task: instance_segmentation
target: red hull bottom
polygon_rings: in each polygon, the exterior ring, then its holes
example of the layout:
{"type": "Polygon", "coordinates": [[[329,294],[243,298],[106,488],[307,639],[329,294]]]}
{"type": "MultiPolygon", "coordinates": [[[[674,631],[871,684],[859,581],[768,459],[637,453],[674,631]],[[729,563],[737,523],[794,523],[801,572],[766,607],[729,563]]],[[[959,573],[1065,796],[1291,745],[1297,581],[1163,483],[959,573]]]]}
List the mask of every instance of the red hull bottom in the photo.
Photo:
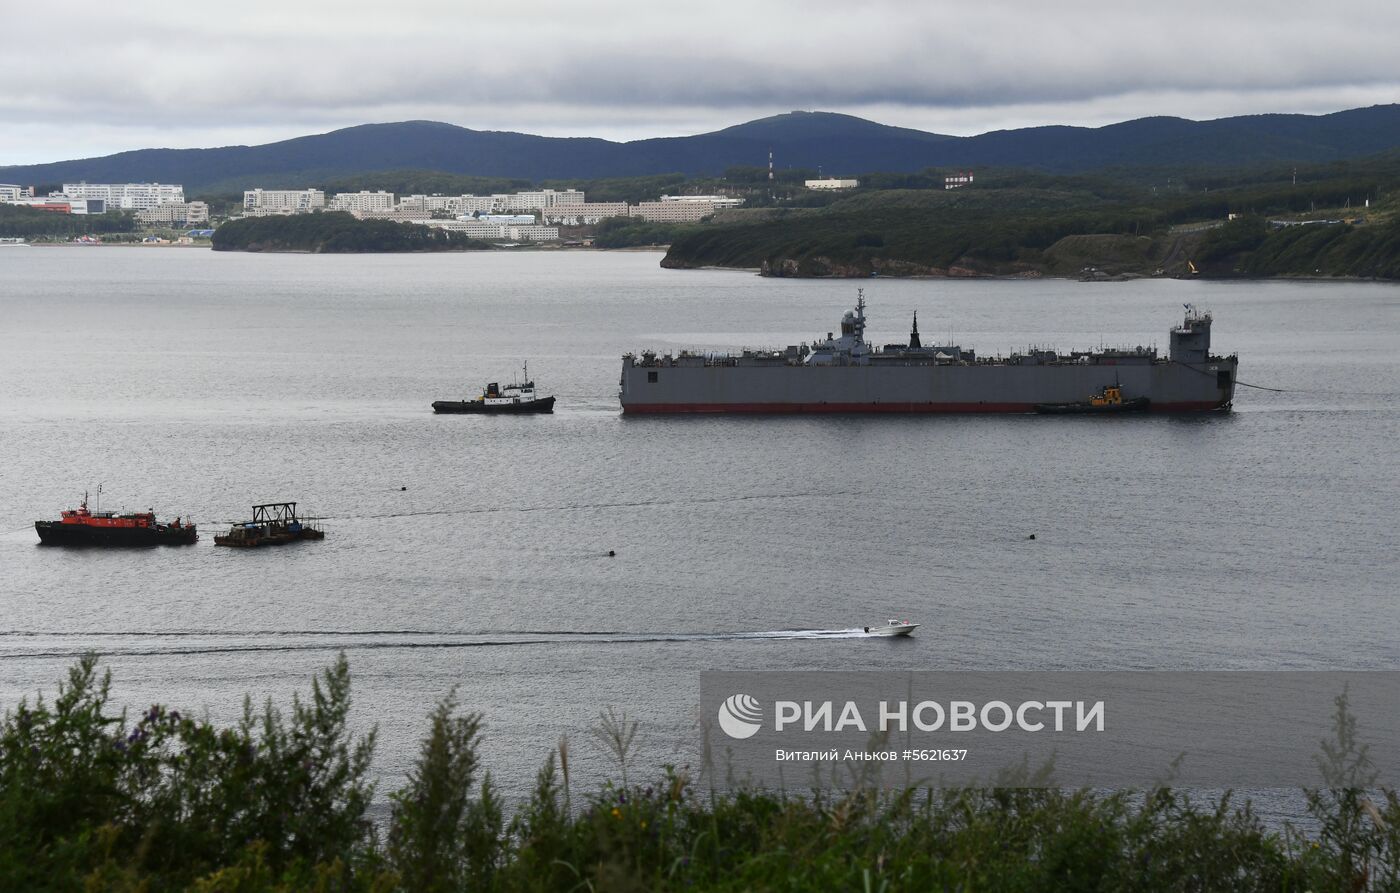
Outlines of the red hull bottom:
{"type": "MultiPolygon", "coordinates": [[[[654,403],[623,405],[624,414],[765,414],[897,413],[908,414],[976,414],[995,413],[1000,414],[1035,413],[1035,404],[1025,403],[791,403],[673,404],[654,403]]],[[[1229,405],[1211,401],[1198,402],[1152,403],[1148,412],[1156,414],[1216,412],[1229,410],[1229,405]]]]}

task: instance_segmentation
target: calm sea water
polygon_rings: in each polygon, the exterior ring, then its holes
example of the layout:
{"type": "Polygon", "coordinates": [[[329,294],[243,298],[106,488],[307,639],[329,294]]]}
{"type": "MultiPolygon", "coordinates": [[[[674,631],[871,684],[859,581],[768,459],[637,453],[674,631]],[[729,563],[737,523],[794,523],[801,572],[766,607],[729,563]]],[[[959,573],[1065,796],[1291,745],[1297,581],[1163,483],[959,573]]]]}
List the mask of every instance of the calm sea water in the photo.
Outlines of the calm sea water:
{"type": "Polygon", "coordinates": [[[1399,662],[1400,291],[1388,285],[1325,283],[865,281],[874,341],[903,340],[915,309],[926,341],[948,337],[985,354],[1033,345],[1162,344],[1186,301],[1215,311],[1215,350],[1240,354],[1242,380],[1283,391],[1239,389],[1235,413],[1213,418],[1090,419],[1018,417],[622,418],[615,398],[620,354],[629,349],[785,345],[825,334],[854,301],[856,283],[767,280],[743,273],[661,271],[654,253],[501,253],[425,256],[254,256],[171,249],[7,248],[0,256],[0,706],[52,686],[80,652],[101,650],[125,704],[165,703],[231,718],[244,696],[285,698],[344,648],[355,672],[357,722],[381,728],[376,769],[392,787],[413,757],[429,706],[453,687],[487,718],[486,762],[508,790],[520,791],[560,734],[573,735],[579,771],[603,773],[608,760],[581,738],[600,708],[613,705],[642,721],[640,763],[695,761],[698,673],[708,669],[1395,668],[1399,662]],[[39,549],[31,523],[72,505],[101,481],[103,508],[146,509],[197,520],[205,537],[193,548],[126,551],[39,549]],[[211,535],[257,502],[292,499],[326,520],[326,541],[252,553],[214,548],[211,535]],[[525,418],[434,417],[428,403],[509,379],[525,359],[541,388],[560,397],[555,416],[525,418]],[[924,622],[914,639],[894,641],[786,632],[849,629],[890,617],[924,622]]]}

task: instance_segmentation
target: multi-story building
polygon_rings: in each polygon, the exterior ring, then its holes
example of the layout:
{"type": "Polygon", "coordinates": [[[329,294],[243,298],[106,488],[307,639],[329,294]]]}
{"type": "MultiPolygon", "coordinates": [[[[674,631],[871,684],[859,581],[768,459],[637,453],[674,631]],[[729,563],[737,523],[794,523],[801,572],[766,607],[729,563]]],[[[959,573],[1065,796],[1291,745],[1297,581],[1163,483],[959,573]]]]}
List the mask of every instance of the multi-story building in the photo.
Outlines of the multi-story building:
{"type": "Polygon", "coordinates": [[[354,212],[390,211],[394,209],[396,195],[382,190],[374,192],[363,190],[356,193],[337,193],[330,203],[330,209],[354,212]]]}
{"type": "Polygon", "coordinates": [[[148,225],[189,226],[208,223],[209,211],[207,203],[200,201],[167,203],[154,208],[145,209],[137,212],[137,219],[140,223],[148,225]]]}
{"type": "Polygon", "coordinates": [[[509,195],[500,196],[503,200],[501,209],[507,211],[538,210],[549,206],[549,194],[552,190],[520,192],[509,195]]]}
{"type": "Polygon", "coordinates": [[[514,241],[557,241],[559,237],[559,227],[536,225],[521,225],[519,226],[508,226],[504,227],[509,238],[514,241]]]}
{"type": "Polygon", "coordinates": [[[417,194],[402,197],[398,200],[397,207],[401,210],[460,213],[463,205],[463,200],[473,196],[422,195],[417,194]]]}
{"type": "Polygon", "coordinates": [[[717,208],[727,208],[738,207],[744,204],[744,199],[740,197],[717,195],[662,195],[659,200],[663,202],[706,202],[717,208]]]}
{"type": "Polygon", "coordinates": [[[531,225],[538,222],[534,214],[480,214],[477,219],[486,222],[501,225],[531,225]]]}
{"type": "Polygon", "coordinates": [[[266,190],[258,188],[244,192],[244,208],[246,216],[264,216],[307,213],[324,209],[326,204],[325,193],[316,189],[294,190],[266,190]]]}
{"type": "Polygon", "coordinates": [[[494,198],[490,196],[463,195],[459,197],[459,201],[456,210],[457,214],[489,213],[497,209],[494,198]]]}
{"type": "Polygon", "coordinates": [[[856,188],[860,185],[858,179],[843,179],[826,178],[822,179],[812,179],[804,181],[807,189],[828,190],[835,190],[856,188]]]}
{"type": "Polygon", "coordinates": [[[517,192],[511,195],[492,196],[502,200],[501,209],[509,211],[542,210],[561,205],[575,205],[584,203],[585,197],[583,192],[572,189],[561,191],[547,189],[538,191],[517,192]]]}
{"type": "Polygon", "coordinates": [[[569,205],[558,205],[542,210],[542,218],[544,223],[555,223],[572,226],[597,224],[600,220],[611,217],[628,217],[630,207],[624,202],[594,202],[569,205]]]}
{"type": "Polygon", "coordinates": [[[14,184],[0,184],[0,201],[8,202],[33,197],[33,187],[25,187],[14,184]]]}
{"type": "Polygon", "coordinates": [[[559,231],[557,227],[534,225],[513,225],[484,221],[476,219],[461,219],[457,220],[436,220],[426,221],[425,225],[463,234],[470,238],[489,240],[536,241],[554,241],[559,239],[559,231]]]}
{"type": "Polygon", "coordinates": [[[433,212],[408,208],[400,206],[386,210],[360,211],[351,211],[358,219],[385,219],[398,222],[424,222],[433,219],[433,212]]]}
{"type": "Polygon", "coordinates": [[[968,185],[974,182],[974,173],[970,172],[961,172],[952,176],[948,176],[944,178],[945,190],[953,189],[968,185]]]}
{"type": "Polygon", "coordinates": [[[500,239],[504,237],[504,227],[499,224],[482,222],[473,218],[454,220],[430,220],[425,223],[429,226],[463,234],[470,238],[479,239],[500,239]]]}
{"type": "Polygon", "coordinates": [[[106,210],[130,210],[139,211],[157,207],[163,204],[185,202],[183,186],[157,183],[94,184],[81,183],[64,183],[61,192],[51,193],[50,198],[58,199],[103,200],[106,210]]]}
{"type": "Polygon", "coordinates": [[[630,216],[638,217],[649,222],[696,222],[713,215],[716,209],[713,203],[706,201],[644,201],[629,209],[630,216]]]}

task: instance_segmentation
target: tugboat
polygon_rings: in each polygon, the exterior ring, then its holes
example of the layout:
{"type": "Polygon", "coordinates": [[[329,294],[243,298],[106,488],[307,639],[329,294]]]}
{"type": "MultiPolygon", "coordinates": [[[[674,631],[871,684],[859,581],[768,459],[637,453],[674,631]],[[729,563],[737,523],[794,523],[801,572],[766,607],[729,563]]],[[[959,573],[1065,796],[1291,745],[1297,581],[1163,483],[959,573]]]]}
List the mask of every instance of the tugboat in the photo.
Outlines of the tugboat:
{"type": "Polygon", "coordinates": [[[322,540],[326,536],[324,532],[306,519],[297,517],[295,502],[253,505],[253,520],[233,524],[228,533],[214,536],[215,545],[239,548],[253,548],[272,545],[282,545],[301,540],[322,540]]]}
{"type": "Polygon", "coordinates": [[[552,413],[556,398],[552,396],[543,397],[537,396],[534,383],[528,377],[528,362],[524,366],[523,382],[501,386],[496,382],[489,382],[477,399],[461,401],[436,401],[431,404],[435,413],[454,414],[493,414],[552,413]]]}
{"type": "Polygon", "coordinates": [[[1060,403],[1036,404],[1034,408],[1036,413],[1047,414],[1080,414],[1134,412],[1145,412],[1150,409],[1151,401],[1146,397],[1124,399],[1121,386],[1114,384],[1105,387],[1100,394],[1092,395],[1087,401],[1060,403]]]}
{"type": "Polygon", "coordinates": [[[88,507],[88,495],[86,491],[79,508],[62,511],[60,521],[35,521],[35,528],[43,545],[69,546],[132,547],[167,545],[192,545],[198,540],[196,525],[183,523],[179,516],[172,522],[159,522],[153,511],[119,514],[110,512],[90,511],[88,507]]]}

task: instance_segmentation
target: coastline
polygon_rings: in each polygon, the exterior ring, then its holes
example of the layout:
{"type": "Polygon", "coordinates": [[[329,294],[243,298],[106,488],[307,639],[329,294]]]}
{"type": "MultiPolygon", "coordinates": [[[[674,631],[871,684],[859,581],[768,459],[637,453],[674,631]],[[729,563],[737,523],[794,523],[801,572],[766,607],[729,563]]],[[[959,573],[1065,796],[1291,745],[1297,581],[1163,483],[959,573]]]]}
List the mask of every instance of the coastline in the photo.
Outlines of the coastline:
{"type": "Polygon", "coordinates": [[[183,243],[105,242],[84,243],[74,242],[27,242],[23,243],[26,247],[45,248],[77,247],[90,248],[154,248],[211,249],[212,245],[206,241],[202,243],[183,243]]]}
{"type": "Polygon", "coordinates": [[[917,274],[881,274],[877,276],[792,275],[788,276],[775,276],[763,273],[762,268],[715,265],[669,266],[668,270],[701,272],[706,271],[747,272],[769,279],[836,280],[859,281],[869,280],[930,281],[1032,281],[1047,280],[1096,284],[1108,284],[1144,280],[1164,280],[1226,282],[1267,282],[1272,281],[1334,283],[1370,283],[1399,284],[1396,280],[1374,277],[1280,274],[1267,276],[1197,274],[1193,275],[1177,275],[1123,274],[1093,277],[1068,275],[1037,271],[1012,274],[943,275],[923,273],[917,274]]]}
{"type": "MultiPolygon", "coordinates": [[[[1239,274],[1185,273],[1148,273],[1128,272],[1092,275],[1069,275],[1041,270],[1026,270],[1015,273],[983,273],[960,268],[958,273],[894,273],[830,275],[791,273],[775,276],[762,267],[731,266],[714,264],[688,265],[662,263],[665,269],[677,271],[708,271],[741,272],[772,279],[839,280],[891,279],[904,281],[967,280],[1002,281],[1036,280],[1075,281],[1086,283],[1119,283],[1138,280],[1194,280],[1214,282],[1263,282],[1274,281],[1328,283],[1361,283],[1368,282],[1396,284],[1396,280],[1379,277],[1283,273],[1265,276],[1239,274]]],[[[103,242],[89,243],[40,241],[11,244],[3,247],[52,248],[128,248],[156,249],[163,248],[217,250],[210,242],[192,243],[103,242]]],[[[667,251],[669,246],[631,246],[616,248],[532,244],[494,247],[490,251],[571,251],[619,253],[658,253],[667,251]]],[[[225,253],[304,255],[324,253],[301,249],[266,249],[254,251],[243,249],[220,249],[225,253]]],[[[412,250],[392,251],[330,252],[345,254],[424,254],[461,253],[451,251],[412,250]]]]}

